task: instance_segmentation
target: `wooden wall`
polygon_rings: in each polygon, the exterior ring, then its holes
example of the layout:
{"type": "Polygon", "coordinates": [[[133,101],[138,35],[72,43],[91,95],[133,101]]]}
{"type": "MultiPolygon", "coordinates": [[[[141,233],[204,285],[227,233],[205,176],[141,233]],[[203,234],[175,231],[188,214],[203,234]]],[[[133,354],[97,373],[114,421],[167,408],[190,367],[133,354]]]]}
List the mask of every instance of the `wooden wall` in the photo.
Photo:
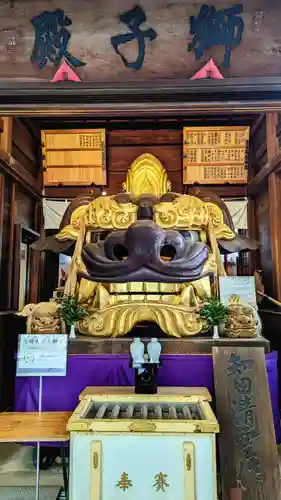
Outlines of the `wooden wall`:
{"type": "Polygon", "coordinates": [[[183,188],[182,177],[182,134],[181,130],[129,130],[125,131],[119,130],[109,132],[107,137],[108,143],[108,190],[109,194],[117,193],[122,191],[122,184],[126,178],[128,168],[137,157],[145,153],[149,153],[157,157],[163,165],[167,172],[168,177],[172,184],[172,190],[178,192],[182,192],[183,188]]]}
{"type": "Polygon", "coordinates": [[[40,166],[41,158],[40,151],[41,147],[39,130],[36,137],[35,132],[20,120],[14,117],[13,122],[12,147],[11,155],[30,173],[37,179],[40,172],[40,166]]]}
{"type": "MultiPolygon", "coordinates": [[[[19,275],[21,242],[24,234],[30,235],[31,239],[39,232],[41,224],[40,209],[41,202],[40,197],[41,192],[40,173],[37,160],[40,149],[31,131],[16,119],[6,118],[1,120],[2,126],[0,141],[0,285],[1,289],[0,300],[0,411],[13,406],[13,392],[15,372],[15,356],[18,334],[24,332],[25,322],[13,314],[18,308],[19,288],[20,284],[19,275]]],[[[28,265],[30,272],[30,286],[28,292],[30,301],[36,302],[38,294],[39,270],[39,256],[30,250],[28,260],[28,265]]]]}
{"type": "MultiPolygon", "coordinates": [[[[183,126],[191,125],[188,121],[186,124],[176,119],[165,125],[161,120],[154,120],[144,125],[141,120],[134,123],[121,123],[119,127],[113,120],[105,123],[87,125],[87,128],[106,128],[107,181],[106,190],[108,194],[115,194],[122,191],[122,185],[125,181],[128,169],[139,156],[145,153],[149,153],[157,157],[166,170],[174,192],[186,192],[187,187],[183,185],[183,126]]],[[[90,186],[80,187],[55,186],[51,187],[45,186],[45,197],[56,198],[73,198],[82,194],[88,193],[94,188],[90,186]]],[[[246,185],[223,185],[209,187],[224,197],[246,196],[246,185]]],[[[247,118],[241,118],[241,123],[237,120],[237,124],[251,125],[252,116],[247,118]]],[[[39,123],[42,129],[54,128],[54,121],[49,124],[47,120],[47,124],[39,123]]],[[[62,128],[71,128],[71,123],[61,124],[62,128]]],[[[210,120],[210,125],[215,126],[219,124],[210,120]]],[[[198,119],[194,126],[204,123],[198,119]]],[[[56,128],[59,128],[57,123],[56,128]]]]}
{"type": "MultiPolygon", "coordinates": [[[[142,29],[152,28],[158,33],[155,41],[146,41],[146,52],[143,67],[138,71],[126,67],[111,45],[110,38],[115,35],[130,32],[129,28],[119,20],[119,15],[123,12],[132,9],[136,3],[131,0],[125,0],[121,3],[114,0],[105,0],[99,3],[88,0],[63,0],[59,2],[43,0],[12,1],[0,2],[0,73],[2,78],[37,79],[50,80],[55,72],[54,65],[49,63],[41,70],[32,66],[30,59],[33,47],[35,31],[30,19],[46,11],[53,11],[58,8],[63,9],[66,15],[70,17],[72,25],[68,27],[71,37],[68,48],[71,55],[87,64],[77,70],[82,80],[91,81],[121,81],[169,78],[190,78],[211,56],[221,68],[225,51],[224,47],[217,47],[206,51],[200,60],[196,60],[193,54],[187,51],[187,43],[193,40],[189,33],[189,16],[197,16],[203,3],[201,0],[171,0],[167,2],[163,0],[142,0],[141,5],[148,20],[142,29]],[[14,39],[14,46],[9,45],[9,39],[14,39]]],[[[242,15],[245,26],[243,38],[239,47],[232,51],[230,69],[222,69],[224,77],[237,77],[281,75],[281,52],[280,29],[281,3],[271,0],[248,0],[243,3],[244,11],[242,15]],[[255,29],[255,13],[263,11],[263,20],[260,32],[255,29]]],[[[120,48],[125,56],[132,62],[137,58],[137,41],[135,40],[120,48]]],[[[215,0],[210,4],[218,9],[226,9],[235,5],[233,0],[215,0]]]]}
{"type": "Polygon", "coordinates": [[[269,203],[269,196],[268,191],[266,191],[256,198],[256,216],[258,232],[258,240],[261,246],[260,249],[260,264],[263,274],[263,280],[265,288],[267,294],[271,296],[275,295],[273,283],[273,260],[272,256],[271,233],[270,228],[269,203]]]}
{"type": "MultiPolygon", "coordinates": [[[[257,120],[256,125],[252,130],[251,153],[251,177],[248,187],[248,192],[255,207],[256,221],[256,233],[261,244],[260,253],[260,263],[264,274],[265,292],[281,301],[281,233],[280,228],[281,206],[281,158],[280,137],[281,133],[280,114],[273,112],[265,115],[257,120]]],[[[253,237],[255,232],[254,223],[251,226],[253,237]]]]}

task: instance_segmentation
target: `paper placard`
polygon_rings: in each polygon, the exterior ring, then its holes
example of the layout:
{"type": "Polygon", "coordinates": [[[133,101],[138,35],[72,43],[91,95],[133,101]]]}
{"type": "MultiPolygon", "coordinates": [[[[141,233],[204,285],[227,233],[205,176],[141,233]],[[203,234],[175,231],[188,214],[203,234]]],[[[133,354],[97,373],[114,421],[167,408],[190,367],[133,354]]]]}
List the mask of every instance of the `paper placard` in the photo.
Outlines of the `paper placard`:
{"type": "Polygon", "coordinates": [[[49,376],[66,376],[67,352],[67,347],[68,339],[67,335],[44,334],[36,335],[37,334],[24,334],[19,336],[18,352],[17,359],[17,376],[34,376],[38,377],[49,376]]]}
{"type": "Polygon", "coordinates": [[[249,304],[257,309],[255,278],[254,276],[231,276],[227,277],[219,277],[220,293],[220,298],[222,303],[227,306],[229,305],[231,297],[236,297],[241,302],[249,304]]]}

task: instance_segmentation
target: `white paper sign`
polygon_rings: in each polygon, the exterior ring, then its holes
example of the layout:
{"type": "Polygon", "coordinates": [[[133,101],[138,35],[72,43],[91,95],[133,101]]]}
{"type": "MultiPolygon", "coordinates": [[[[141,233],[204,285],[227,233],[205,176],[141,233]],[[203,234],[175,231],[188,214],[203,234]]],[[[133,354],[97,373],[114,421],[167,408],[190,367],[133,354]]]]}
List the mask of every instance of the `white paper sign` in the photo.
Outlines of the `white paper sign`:
{"type": "Polygon", "coordinates": [[[240,302],[247,303],[256,308],[257,308],[256,296],[255,277],[253,276],[231,276],[227,277],[219,277],[220,293],[220,297],[221,301],[224,305],[228,306],[231,298],[238,297],[240,302]]]}
{"type": "Polygon", "coordinates": [[[66,376],[67,352],[67,347],[68,339],[67,335],[39,334],[41,335],[31,334],[33,335],[24,334],[19,336],[19,340],[17,360],[17,376],[35,376],[39,377],[48,376],[66,376]]]}

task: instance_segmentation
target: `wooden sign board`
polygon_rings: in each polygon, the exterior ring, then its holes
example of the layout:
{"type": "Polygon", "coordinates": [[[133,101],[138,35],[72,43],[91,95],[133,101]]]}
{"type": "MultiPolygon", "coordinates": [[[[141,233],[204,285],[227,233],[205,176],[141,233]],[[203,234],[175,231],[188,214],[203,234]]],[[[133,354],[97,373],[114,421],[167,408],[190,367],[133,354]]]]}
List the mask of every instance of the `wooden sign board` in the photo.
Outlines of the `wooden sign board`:
{"type": "Polygon", "coordinates": [[[227,183],[236,184],[246,184],[248,176],[247,168],[248,158],[249,127],[185,127],[183,130],[183,184],[223,184],[227,183]]]}
{"type": "MultiPolygon", "coordinates": [[[[236,347],[213,347],[214,378],[215,382],[216,413],[220,426],[219,443],[220,465],[222,484],[222,498],[240,500],[280,500],[280,490],[281,486],[279,464],[273,420],[268,381],[265,362],[264,349],[260,347],[236,347]]],[[[240,338],[241,346],[243,342],[240,338]]]]}
{"type": "Polygon", "coordinates": [[[107,184],[106,168],[106,129],[76,130],[45,130],[41,132],[44,175],[44,186],[52,186],[60,184],[67,186],[89,186],[93,183],[99,186],[103,186],[107,184]]]}

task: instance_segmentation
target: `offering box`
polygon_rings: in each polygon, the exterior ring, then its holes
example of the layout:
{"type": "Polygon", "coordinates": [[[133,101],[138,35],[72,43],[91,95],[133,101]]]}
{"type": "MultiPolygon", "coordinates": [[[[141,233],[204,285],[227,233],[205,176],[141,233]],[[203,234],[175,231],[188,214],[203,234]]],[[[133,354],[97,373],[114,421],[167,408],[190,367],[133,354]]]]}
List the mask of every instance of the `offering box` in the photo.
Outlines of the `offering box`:
{"type": "Polygon", "coordinates": [[[168,500],[217,500],[216,483],[216,456],[215,435],[220,429],[209,402],[208,394],[192,388],[190,396],[186,388],[182,395],[178,392],[169,394],[142,395],[127,391],[113,392],[104,388],[104,393],[91,394],[90,390],[84,391],[79,405],[68,422],[71,439],[70,468],[70,500],[116,500],[120,499],[137,500],[155,500],[162,497],[168,500]]]}

